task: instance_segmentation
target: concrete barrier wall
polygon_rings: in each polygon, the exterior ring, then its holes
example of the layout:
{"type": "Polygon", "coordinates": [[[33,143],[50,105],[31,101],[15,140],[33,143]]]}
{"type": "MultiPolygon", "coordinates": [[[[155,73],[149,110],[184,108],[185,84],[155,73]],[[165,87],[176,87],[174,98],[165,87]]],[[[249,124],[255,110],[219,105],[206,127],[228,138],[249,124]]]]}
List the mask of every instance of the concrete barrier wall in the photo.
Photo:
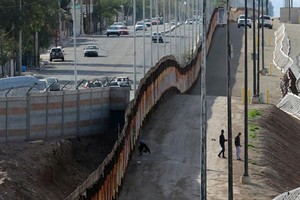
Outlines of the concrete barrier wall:
{"type": "MultiPolygon", "coordinates": [[[[195,57],[188,65],[183,68],[178,64],[174,57],[170,56],[162,58],[154,67],[150,69],[141,81],[136,93],[136,98],[131,102],[126,111],[125,118],[125,125],[119,138],[116,142],[111,152],[106,158],[96,171],[93,172],[83,184],[78,187],[75,191],[66,198],[67,200],[82,199],[99,199],[103,200],[110,199],[115,199],[121,186],[125,171],[132,153],[139,137],[139,134],[144,122],[152,111],[159,103],[163,98],[167,98],[169,94],[175,91],[183,93],[187,91],[193,84],[196,80],[200,72],[201,54],[201,46],[200,46],[195,57]]],[[[210,23],[207,34],[207,51],[209,49],[216,25],[217,19],[216,11],[214,11],[210,23]]]]}
{"type": "Polygon", "coordinates": [[[94,88],[92,89],[69,91],[49,92],[37,94],[38,93],[29,94],[25,97],[9,97],[0,99],[0,141],[5,142],[31,140],[43,139],[67,136],[80,136],[103,133],[107,132],[110,126],[110,110],[125,110],[129,103],[129,97],[130,93],[129,88],[94,88]]]}

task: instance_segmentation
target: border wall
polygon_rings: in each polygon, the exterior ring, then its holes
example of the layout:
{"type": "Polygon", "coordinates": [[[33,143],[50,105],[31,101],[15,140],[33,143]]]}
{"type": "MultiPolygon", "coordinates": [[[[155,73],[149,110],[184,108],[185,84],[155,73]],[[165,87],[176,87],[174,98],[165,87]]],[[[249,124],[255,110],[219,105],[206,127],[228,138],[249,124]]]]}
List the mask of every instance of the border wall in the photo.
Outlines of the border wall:
{"type": "MultiPolygon", "coordinates": [[[[168,98],[168,95],[174,91],[182,93],[186,92],[194,83],[197,79],[200,71],[201,63],[201,46],[197,48],[197,53],[191,62],[186,67],[181,67],[173,56],[168,56],[161,59],[154,67],[150,69],[141,81],[136,93],[136,98],[130,102],[125,114],[125,124],[123,129],[111,152],[94,172],[90,174],[86,181],[70,194],[65,200],[71,200],[78,199],[83,200],[87,199],[102,200],[109,200],[116,199],[129,161],[139,138],[140,131],[148,116],[163,98],[168,98]]],[[[208,52],[215,29],[217,25],[217,10],[215,10],[211,18],[207,33],[207,52],[208,52]]]]}

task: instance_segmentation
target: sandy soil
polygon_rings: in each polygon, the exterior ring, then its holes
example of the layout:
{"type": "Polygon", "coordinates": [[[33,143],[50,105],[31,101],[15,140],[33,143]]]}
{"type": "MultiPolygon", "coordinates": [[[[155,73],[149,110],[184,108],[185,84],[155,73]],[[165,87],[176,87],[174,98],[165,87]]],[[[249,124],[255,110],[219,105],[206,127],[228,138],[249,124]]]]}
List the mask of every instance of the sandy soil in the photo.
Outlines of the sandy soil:
{"type": "Polygon", "coordinates": [[[99,165],[110,151],[115,140],[101,137],[78,137],[76,138],[70,138],[47,141],[36,141],[29,143],[20,143],[0,144],[0,199],[15,200],[49,199],[50,200],[64,199],[80,185],[99,165]]]}

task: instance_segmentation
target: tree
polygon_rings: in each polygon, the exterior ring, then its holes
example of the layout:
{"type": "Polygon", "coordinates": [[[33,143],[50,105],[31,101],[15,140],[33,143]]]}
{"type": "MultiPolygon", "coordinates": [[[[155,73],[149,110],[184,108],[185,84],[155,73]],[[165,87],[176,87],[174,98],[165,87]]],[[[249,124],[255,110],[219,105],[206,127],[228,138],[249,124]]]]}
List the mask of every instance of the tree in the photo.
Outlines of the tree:
{"type": "Polygon", "coordinates": [[[3,46],[4,46],[4,52],[10,57],[15,57],[18,55],[19,37],[19,31],[22,30],[22,36],[23,44],[22,46],[24,54],[32,54],[34,50],[34,45],[35,43],[34,36],[37,31],[39,34],[40,42],[39,46],[42,48],[48,47],[52,39],[52,35],[58,27],[58,14],[59,10],[57,1],[39,0],[6,0],[0,2],[0,18],[6,20],[0,20],[0,28],[3,32],[7,32],[13,27],[13,31],[6,35],[3,46]]]}

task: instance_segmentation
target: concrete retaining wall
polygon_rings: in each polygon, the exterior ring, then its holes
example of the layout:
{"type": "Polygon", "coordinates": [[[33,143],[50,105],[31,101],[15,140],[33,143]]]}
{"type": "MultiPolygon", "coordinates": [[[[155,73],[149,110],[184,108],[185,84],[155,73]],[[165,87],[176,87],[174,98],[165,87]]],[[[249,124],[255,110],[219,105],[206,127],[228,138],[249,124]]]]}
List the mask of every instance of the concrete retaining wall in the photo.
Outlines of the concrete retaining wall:
{"type": "Polygon", "coordinates": [[[27,97],[9,97],[0,99],[0,141],[5,142],[31,140],[44,139],[56,137],[71,136],[77,135],[80,136],[95,134],[102,134],[108,131],[110,127],[110,110],[125,110],[129,104],[130,94],[129,88],[94,88],[92,89],[69,91],[49,92],[37,94],[37,93],[27,95],[27,97]]]}

